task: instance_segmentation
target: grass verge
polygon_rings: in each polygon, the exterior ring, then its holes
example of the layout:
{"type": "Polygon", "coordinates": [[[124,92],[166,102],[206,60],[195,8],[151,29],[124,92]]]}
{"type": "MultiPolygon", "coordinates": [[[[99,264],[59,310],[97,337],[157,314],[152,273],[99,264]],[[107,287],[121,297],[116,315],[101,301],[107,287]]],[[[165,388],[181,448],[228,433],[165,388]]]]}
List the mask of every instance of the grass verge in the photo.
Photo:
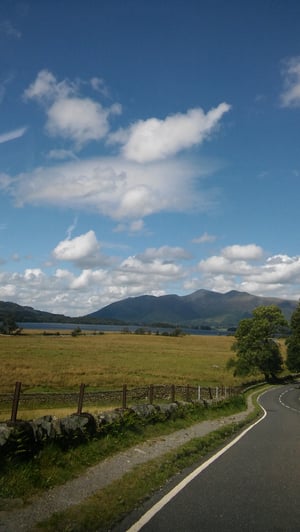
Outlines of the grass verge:
{"type": "Polygon", "coordinates": [[[67,449],[63,449],[57,444],[50,444],[46,446],[33,458],[25,461],[7,460],[0,464],[0,510],[1,508],[1,499],[14,498],[21,498],[25,503],[30,501],[34,496],[41,495],[44,491],[66,482],[80,475],[89,467],[125,449],[156,437],[162,436],[190,426],[201,421],[228,416],[236,412],[241,411],[246,408],[245,399],[241,396],[234,396],[226,401],[212,405],[208,408],[196,404],[182,411],[179,417],[172,418],[167,421],[159,421],[153,424],[144,424],[141,420],[122,426],[118,425],[115,430],[100,437],[67,449]]]}
{"type": "MultiPolygon", "coordinates": [[[[202,459],[209,453],[216,449],[259,415],[258,405],[244,422],[223,427],[203,438],[196,439],[158,459],[137,467],[118,481],[76,506],[63,513],[53,515],[48,521],[40,524],[37,530],[77,531],[84,530],[107,530],[145,500],[158,489],[165,485],[167,481],[187,467],[202,459]],[[125,493],[126,497],[121,496],[125,493]]],[[[137,432],[128,431],[106,437],[64,452],[55,447],[46,448],[33,460],[25,464],[6,465],[1,471],[0,484],[0,497],[21,497],[29,503],[31,498],[56,485],[61,484],[81,474],[86,468],[115,453],[154,437],[167,434],[190,426],[203,420],[219,418],[244,410],[246,406],[246,398],[239,396],[208,409],[191,409],[184,418],[174,419],[167,422],[145,427],[137,432]]]]}
{"type": "Polygon", "coordinates": [[[225,426],[201,438],[196,438],[184,445],[158,458],[136,467],[130,472],[124,475],[120,480],[116,481],[86,500],[81,504],[75,506],[64,512],[55,513],[49,520],[39,523],[36,530],[66,532],[96,531],[100,532],[110,530],[118,523],[157,491],[162,488],[176,475],[180,474],[185,469],[204,460],[208,455],[222,446],[258,416],[260,411],[257,405],[253,411],[244,421],[225,426]]]}

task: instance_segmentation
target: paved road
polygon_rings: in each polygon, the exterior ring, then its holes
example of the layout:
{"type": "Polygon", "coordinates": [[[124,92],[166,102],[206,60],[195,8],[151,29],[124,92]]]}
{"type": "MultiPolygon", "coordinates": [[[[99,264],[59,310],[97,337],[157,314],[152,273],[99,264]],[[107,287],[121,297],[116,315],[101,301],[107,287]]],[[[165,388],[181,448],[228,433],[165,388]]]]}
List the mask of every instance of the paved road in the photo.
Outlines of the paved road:
{"type": "MultiPolygon", "coordinates": [[[[132,515],[124,530],[150,532],[211,532],[284,532],[300,531],[300,385],[290,385],[271,390],[261,397],[260,401],[266,412],[265,418],[249,431],[237,442],[191,481],[145,524],[141,522],[134,523],[132,515]]],[[[141,512],[134,520],[141,518],[141,512]]]]}

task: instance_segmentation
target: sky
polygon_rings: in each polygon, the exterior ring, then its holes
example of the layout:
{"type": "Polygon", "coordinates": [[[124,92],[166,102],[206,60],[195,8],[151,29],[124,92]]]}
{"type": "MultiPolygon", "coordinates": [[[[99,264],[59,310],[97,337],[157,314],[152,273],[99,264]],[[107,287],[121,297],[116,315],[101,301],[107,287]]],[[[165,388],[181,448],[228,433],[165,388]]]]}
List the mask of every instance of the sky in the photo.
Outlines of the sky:
{"type": "Polygon", "coordinates": [[[225,293],[232,290],[296,300],[300,299],[300,145],[300,3],[295,0],[114,0],[2,0],[0,4],[0,299],[46,311],[73,316],[83,316],[116,301],[140,295],[189,294],[200,288],[225,293]]]}

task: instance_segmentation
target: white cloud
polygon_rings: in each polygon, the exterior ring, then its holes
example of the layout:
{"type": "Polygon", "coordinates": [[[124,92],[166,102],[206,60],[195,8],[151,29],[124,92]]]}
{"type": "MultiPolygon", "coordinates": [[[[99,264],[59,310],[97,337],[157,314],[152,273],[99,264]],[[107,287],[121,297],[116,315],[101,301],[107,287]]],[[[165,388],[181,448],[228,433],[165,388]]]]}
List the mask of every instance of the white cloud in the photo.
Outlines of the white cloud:
{"type": "Polygon", "coordinates": [[[182,212],[195,210],[200,211],[206,211],[210,209],[214,202],[213,192],[207,191],[201,191],[198,178],[215,170],[212,165],[198,161],[197,164],[182,159],[178,161],[174,160],[163,161],[142,166],[119,158],[104,157],[86,160],[70,161],[50,167],[40,167],[29,173],[23,173],[13,178],[4,174],[0,175],[0,186],[14,197],[16,205],[21,206],[25,204],[42,205],[50,205],[94,211],[117,220],[127,219],[140,220],[147,215],[164,211],[182,212]]]}
{"type": "Polygon", "coordinates": [[[71,239],[70,235],[75,226],[75,222],[68,230],[68,238],[60,242],[55,248],[52,253],[53,257],[58,261],[64,261],[72,263],[78,267],[88,269],[96,266],[103,265],[108,263],[108,258],[100,253],[100,245],[96,237],[95,233],[91,230],[84,234],[71,239]]]}
{"type": "Polygon", "coordinates": [[[102,78],[94,77],[90,79],[90,84],[93,89],[101,94],[106,97],[109,97],[109,91],[104,80],[102,78]]]}
{"type": "Polygon", "coordinates": [[[206,232],[200,236],[193,239],[192,242],[196,244],[211,243],[215,241],[217,237],[215,235],[211,235],[206,232]]]}
{"type": "MultiPolygon", "coordinates": [[[[251,264],[252,261],[258,261],[263,258],[263,249],[255,244],[249,244],[247,245],[236,245],[228,246],[222,249],[220,255],[216,256],[212,256],[207,259],[201,260],[198,265],[198,269],[206,275],[229,275],[233,277],[238,276],[242,276],[253,275],[259,271],[258,267],[251,264]]],[[[224,280],[222,277],[222,282],[224,286],[224,280]]]]}
{"type": "Polygon", "coordinates": [[[212,256],[205,260],[200,261],[198,266],[200,271],[209,273],[209,275],[214,274],[222,274],[224,273],[232,275],[244,275],[252,271],[251,267],[246,261],[238,260],[234,260],[232,261],[227,258],[223,256],[212,256]]]}
{"type": "Polygon", "coordinates": [[[75,93],[77,89],[75,84],[69,83],[71,82],[65,80],[61,82],[57,82],[56,77],[49,71],[45,69],[40,71],[37,76],[34,82],[24,91],[23,95],[25,100],[35,100],[46,103],[61,98],[65,98],[70,95],[75,93]]]}
{"type": "Polygon", "coordinates": [[[75,141],[76,145],[80,146],[89,141],[102,139],[107,133],[109,128],[108,121],[109,112],[104,110],[101,105],[87,98],[63,98],[54,102],[52,106],[48,109],[48,119],[46,125],[46,129],[51,136],[58,136],[75,141]]]}
{"type": "MultiPolygon", "coordinates": [[[[166,293],[167,286],[184,278],[185,273],[180,265],[166,263],[158,258],[148,262],[142,261],[135,257],[128,257],[116,264],[111,261],[109,265],[103,268],[85,267],[77,275],[68,269],[58,268],[53,274],[47,274],[39,269],[31,269],[21,273],[0,273],[0,298],[17,302],[22,305],[30,305],[37,309],[74,316],[87,314],[108,304],[125,298],[144,294],[159,295],[166,293]]],[[[83,234],[81,240],[73,239],[73,247],[58,246],[57,254],[63,259],[70,262],[85,259],[88,255],[88,250],[83,248],[90,239],[96,245],[94,239],[83,234]],[[84,246],[81,241],[85,241],[84,246]]],[[[91,244],[90,253],[95,248],[91,244]]]]}
{"type": "Polygon", "coordinates": [[[47,155],[47,157],[50,159],[62,160],[69,159],[73,159],[78,160],[78,158],[71,150],[59,149],[51,149],[47,155]]]}
{"type": "Polygon", "coordinates": [[[70,267],[60,266],[51,273],[37,267],[30,268],[18,273],[0,272],[0,299],[13,301],[23,305],[30,305],[37,309],[74,316],[87,314],[108,304],[128,297],[146,294],[153,295],[161,295],[167,293],[188,293],[203,288],[224,292],[234,289],[260,295],[268,295],[297,300],[300,296],[300,257],[279,254],[253,261],[251,257],[247,260],[226,257],[222,255],[209,256],[200,262],[196,271],[191,257],[181,247],[163,246],[156,248],[147,248],[139,255],[107,260],[106,264],[95,261],[93,265],[91,259],[99,254],[99,244],[93,230],[74,238],[61,241],[55,249],[55,257],[60,264],[67,263],[70,267]],[[73,264],[81,269],[76,273],[70,269],[73,264]]]}
{"type": "Polygon", "coordinates": [[[106,274],[105,270],[98,270],[94,271],[90,269],[84,269],[79,276],[73,279],[69,288],[78,290],[87,288],[91,286],[93,287],[98,283],[102,283],[105,279],[106,274]]]}
{"type": "Polygon", "coordinates": [[[13,140],[14,140],[23,136],[27,130],[27,127],[23,127],[1,134],[0,135],[0,144],[3,143],[13,140]]]}
{"type": "MultiPolygon", "coordinates": [[[[146,283],[147,276],[151,275],[155,277],[159,285],[163,279],[170,277],[174,280],[183,277],[184,273],[182,267],[173,263],[169,262],[162,261],[159,259],[154,259],[150,261],[146,262],[138,257],[131,256],[124,260],[120,265],[120,269],[123,273],[123,275],[127,276],[132,274],[136,275],[139,280],[139,284],[146,283]]],[[[132,277],[132,281],[134,280],[132,277]]]]}
{"type": "Polygon", "coordinates": [[[27,270],[26,268],[24,275],[24,279],[27,281],[32,281],[34,282],[42,278],[45,278],[45,274],[43,272],[40,268],[28,268],[27,270]]]}
{"type": "Polygon", "coordinates": [[[298,57],[293,57],[283,62],[283,67],[282,72],[284,79],[284,90],[281,95],[281,103],[283,107],[300,107],[300,56],[296,56],[298,57]]]}
{"type": "Polygon", "coordinates": [[[130,223],[129,227],[129,231],[132,232],[139,232],[143,230],[144,228],[144,221],[140,219],[138,220],[134,220],[130,223]]]}
{"type": "Polygon", "coordinates": [[[230,110],[230,106],[226,103],[222,103],[217,107],[212,109],[205,114],[201,108],[189,109],[185,115],[180,113],[166,117],[163,121],[153,117],[146,120],[141,120],[133,124],[126,130],[121,130],[110,135],[110,142],[115,142],[123,144],[122,150],[125,157],[130,160],[142,163],[163,159],[174,155],[180,151],[202,143],[218,126],[223,115],[230,110]]]}
{"type": "Polygon", "coordinates": [[[135,220],[128,222],[130,223],[119,223],[112,231],[116,233],[121,232],[127,232],[132,234],[137,233],[144,231],[145,227],[145,222],[141,219],[137,219],[139,220],[135,220]]]}
{"type": "Polygon", "coordinates": [[[263,252],[262,248],[254,244],[247,245],[234,245],[223,248],[222,255],[226,258],[233,261],[236,260],[257,260],[263,257],[263,252]]]}
{"type": "Polygon", "coordinates": [[[60,242],[56,247],[53,252],[54,257],[59,260],[75,261],[84,258],[92,253],[98,252],[100,246],[96,238],[95,232],[91,230],[85,234],[74,238],[75,239],[68,239],[60,242]]]}
{"type": "Polygon", "coordinates": [[[173,247],[165,245],[158,248],[150,248],[146,249],[143,253],[139,254],[136,258],[141,261],[146,263],[154,261],[158,259],[162,261],[163,264],[173,262],[176,260],[186,260],[191,258],[190,254],[185,250],[181,247],[177,246],[173,247]]]}
{"type": "MultiPolygon", "coordinates": [[[[88,142],[103,139],[107,134],[109,130],[109,126],[108,119],[110,115],[121,113],[122,109],[120,104],[116,103],[105,109],[100,103],[88,98],[80,96],[80,86],[84,83],[79,80],[72,82],[69,80],[65,80],[58,82],[55,76],[49,70],[42,70],[38,74],[34,82],[25,90],[23,94],[25,101],[34,100],[44,105],[46,109],[47,121],[45,126],[47,133],[51,136],[57,136],[72,141],[75,145],[76,149],[81,149],[83,145],[88,142]]],[[[99,91],[102,80],[93,77],[90,81],[91,86],[99,91]]]]}
{"type": "Polygon", "coordinates": [[[0,300],[8,301],[8,298],[15,298],[17,294],[17,290],[15,284],[9,283],[0,286],[0,300]]]}
{"type": "Polygon", "coordinates": [[[229,246],[222,249],[220,255],[212,256],[202,260],[198,264],[198,270],[201,275],[201,286],[217,291],[223,292],[234,289],[244,291],[258,295],[269,295],[275,297],[281,297],[287,299],[295,299],[299,298],[300,290],[300,257],[291,257],[279,254],[265,258],[265,255],[262,249],[254,244],[242,246],[238,245],[229,246]]]}

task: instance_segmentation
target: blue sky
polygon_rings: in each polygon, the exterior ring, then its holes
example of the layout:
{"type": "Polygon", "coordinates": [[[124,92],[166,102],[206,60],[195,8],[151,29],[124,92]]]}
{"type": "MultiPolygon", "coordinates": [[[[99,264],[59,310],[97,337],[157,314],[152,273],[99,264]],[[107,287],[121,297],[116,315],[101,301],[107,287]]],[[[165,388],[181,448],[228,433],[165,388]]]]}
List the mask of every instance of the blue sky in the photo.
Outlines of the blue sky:
{"type": "Polygon", "coordinates": [[[201,288],[223,292],[235,289],[259,295],[267,295],[298,300],[300,296],[300,245],[298,233],[300,218],[300,156],[299,143],[300,121],[300,3],[292,0],[231,1],[157,0],[24,1],[2,0],[0,7],[0,299],[71,316],[83,315],[126,297],[147,294],[187,294],[201,288]]]}

